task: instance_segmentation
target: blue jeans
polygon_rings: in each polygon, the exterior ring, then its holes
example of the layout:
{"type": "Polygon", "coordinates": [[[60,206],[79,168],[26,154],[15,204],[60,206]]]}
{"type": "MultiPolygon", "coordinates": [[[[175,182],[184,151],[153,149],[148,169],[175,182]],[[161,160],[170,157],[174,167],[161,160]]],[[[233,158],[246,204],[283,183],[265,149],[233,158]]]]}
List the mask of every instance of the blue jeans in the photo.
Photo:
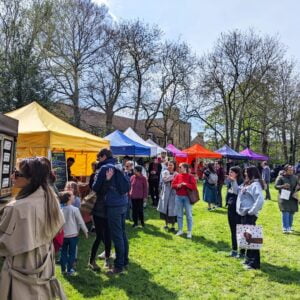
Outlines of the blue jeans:
{"type": "Polygon", "coordinates": [[[73,237],[69,238],[64,238],[63,245],[61,251],[61,261],[60,259],[61,264],[61,268],[62,272],[65,272],[67,266],[67,272],[71,272],[70,271],[73,267],[75,261],[76,255],[76,250],[78,242],[78,237],[73,237]]]}
{"type": "Polygon", "coordinates": [[[187,222],[188,231],[192,231],[193,220],[192,217],[192,206],[190,203],[188,196],[182,196],[176,195],[175,201],[178,227],[181,232],[183,229],[183,222],[184,208],[185,210],[187,222]]]}
{"type": "Polygon", "coordinates": [[[294,214],[290,212],[287,212],[283,211],[282,213],[282,217],[283,229],[291,229],[293,224],[293,216],[294,214]]]}
{"type": "Polygon", "coordinates": [[[111,235],[111,237],[115,247],[116,257],[114,264],[115,268],[121,269],[128,264],[128,254],[129,250],[128,241],[126,234],[125,227],[125,222],[127,210],[127,204],[123,206],[111,207],[107,207],[107,218],[111,235]]]}

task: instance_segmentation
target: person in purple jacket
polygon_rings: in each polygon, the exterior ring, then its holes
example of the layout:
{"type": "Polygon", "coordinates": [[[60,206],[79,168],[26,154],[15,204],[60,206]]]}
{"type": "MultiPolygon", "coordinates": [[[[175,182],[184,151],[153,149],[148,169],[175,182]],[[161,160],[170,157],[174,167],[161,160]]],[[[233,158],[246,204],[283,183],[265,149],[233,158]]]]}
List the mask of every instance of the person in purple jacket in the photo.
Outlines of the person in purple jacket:
{"type": "Polygon", "coordinates": [[[139,166],[135,166],[134,170],[134,174],[130,179],[131,185],[131,189],[129,194],[132,202],[132,212],[133,222],[134,222],[133,226],[135,229],[138,225],[138,220],[140,220],[142,226],[144,227],[144,210],[143,205],[144,201],[148,196],[148,188],[147,179],[146,177],[142,175],[142,167],[138,165],[139,166]]]}

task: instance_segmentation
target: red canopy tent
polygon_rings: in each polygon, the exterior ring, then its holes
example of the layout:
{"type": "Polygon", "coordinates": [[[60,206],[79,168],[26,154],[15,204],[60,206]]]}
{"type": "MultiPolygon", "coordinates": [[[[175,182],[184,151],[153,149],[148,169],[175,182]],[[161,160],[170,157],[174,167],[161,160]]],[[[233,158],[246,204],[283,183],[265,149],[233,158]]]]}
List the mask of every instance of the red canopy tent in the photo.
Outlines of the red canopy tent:
{"type": "Polygon", "coordinates": [[[182,150],[182,152],[187,153],[188,157],[186,158],[182,158],[176,157],[176,161],[179,162],[186,162],[191,163],[194,159],[199,158],[213,158],[215,159],[222,158],[222,155],[219,153],[211,151],[207,149],[199,144],[195,144],[189,148],[182,150]]]}

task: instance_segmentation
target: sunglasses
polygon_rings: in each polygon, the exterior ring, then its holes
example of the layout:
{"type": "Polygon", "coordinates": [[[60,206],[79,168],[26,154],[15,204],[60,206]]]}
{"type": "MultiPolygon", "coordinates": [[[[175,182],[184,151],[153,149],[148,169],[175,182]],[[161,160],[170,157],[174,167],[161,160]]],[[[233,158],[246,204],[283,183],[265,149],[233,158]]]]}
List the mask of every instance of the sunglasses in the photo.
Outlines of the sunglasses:
{"type": "Polygon", "coordinates": [[[14,170],[13,174],[15,178],[24,177],[25,177],[24,174],[23,174],[19,171],[18,170],[14,170]]]}

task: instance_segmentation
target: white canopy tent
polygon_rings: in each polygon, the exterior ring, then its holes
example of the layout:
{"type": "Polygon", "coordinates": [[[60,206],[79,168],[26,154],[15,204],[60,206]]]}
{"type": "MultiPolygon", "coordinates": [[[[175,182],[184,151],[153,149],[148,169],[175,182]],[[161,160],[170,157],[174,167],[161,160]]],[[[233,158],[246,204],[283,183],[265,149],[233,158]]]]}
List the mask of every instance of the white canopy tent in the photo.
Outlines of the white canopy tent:
{"type": "Polygon", "coordinates": [[[143,139],[130,127],[124,132],[124,135],[138,143],[143,145],[147,147],[150,147],[150,156],[152,157],[157,156],[158,152],[157,146],[155,146],[147,142],[143,139]]]}
{"type": "Polygon", "coordinates": [[[166,150],[165,149],[161,147],[152,140],[149,138],[150,139],[146,140],[146,142],[152,145],[157,147],[157,154],[165,153],[168,151],[166,150]]]}

